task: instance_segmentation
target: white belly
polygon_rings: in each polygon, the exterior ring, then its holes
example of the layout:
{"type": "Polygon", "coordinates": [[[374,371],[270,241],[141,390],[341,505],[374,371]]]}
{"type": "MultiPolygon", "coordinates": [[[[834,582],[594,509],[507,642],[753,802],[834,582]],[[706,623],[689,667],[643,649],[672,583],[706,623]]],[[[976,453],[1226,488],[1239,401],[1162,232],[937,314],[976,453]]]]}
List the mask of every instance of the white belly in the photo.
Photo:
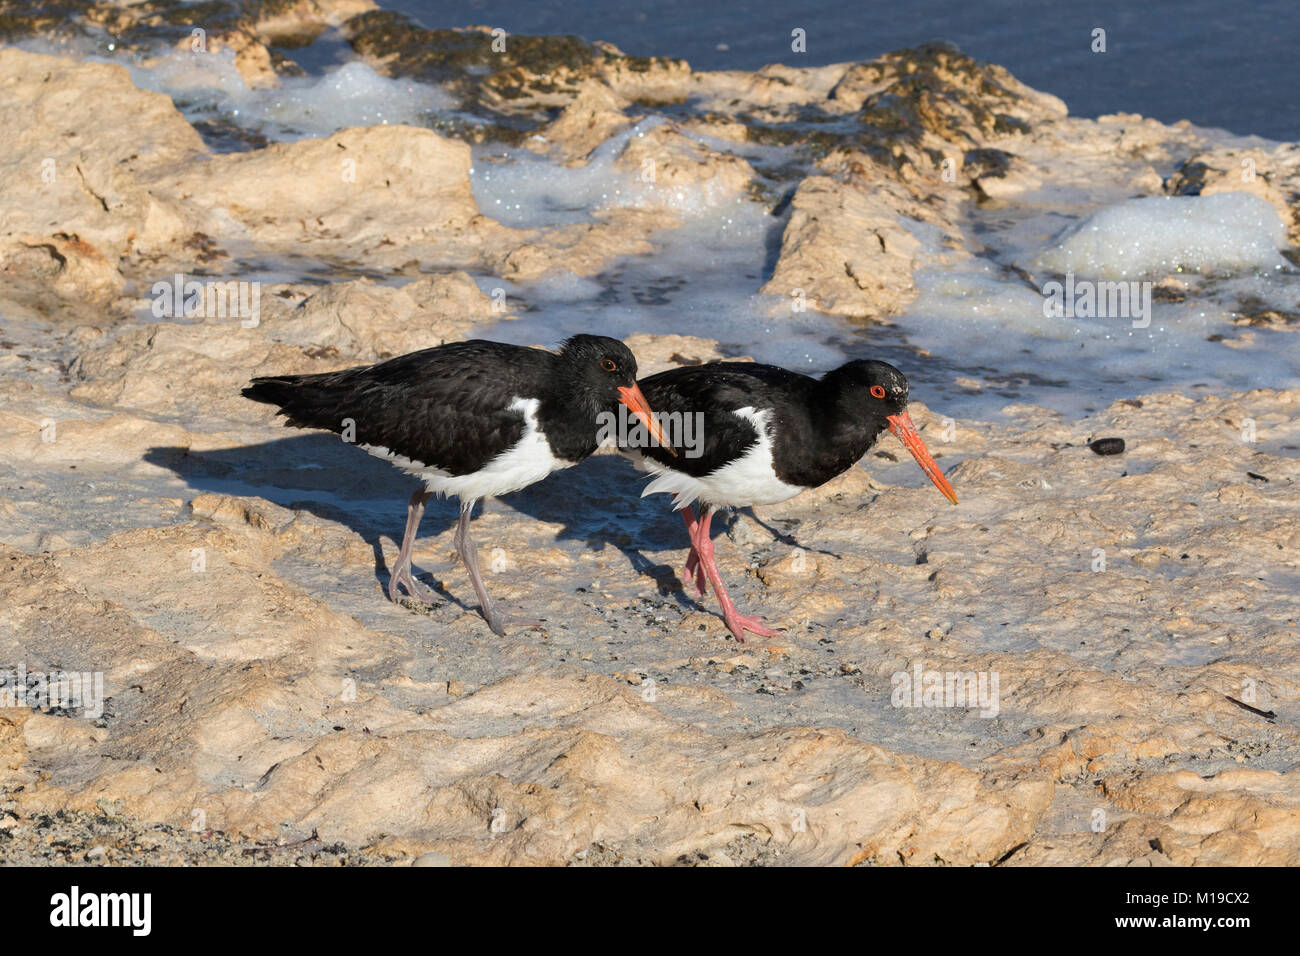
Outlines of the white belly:
{"type": "Polygon", "coordinates": [[[524,488],[544,478],[552,472],[576,464],[555,457],[537,423],[536,412],[539,404],[536,399],[515,398],[509,408],[524,414],[525,430],[519,441],[475,472],[465,475],[453,476],[438,468],[414,461],[381,446],[361,445],[369,453],[390,461],[407,472],[423,480],[427,489],[435,494],[459,497],[464,502],[484,497],[501,495],[524,488]]]}
{"type": "Polygon", "coordinates": [[[657,493],[674,494],[674,509],[679,510],[697,500],[707,505],[740,507],[773,504],[793,497],[806,489],[781,481],[776,475],[772,459],[772,437],[768,428],[771,411],[744,407],[734,413],[752,422],[759,437],[743,456],[701,477],[691,476],[634,452],[628,454],[637,467],[656,475],[643,491],[642,496],[657,493]]]}

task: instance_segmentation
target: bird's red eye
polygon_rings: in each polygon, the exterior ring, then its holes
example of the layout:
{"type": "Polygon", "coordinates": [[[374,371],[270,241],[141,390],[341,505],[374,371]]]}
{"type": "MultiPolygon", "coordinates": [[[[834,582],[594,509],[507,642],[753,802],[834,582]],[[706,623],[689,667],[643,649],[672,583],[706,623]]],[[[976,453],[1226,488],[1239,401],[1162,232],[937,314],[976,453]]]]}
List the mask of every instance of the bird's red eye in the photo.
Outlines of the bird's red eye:
{"type": "Polygon", "coordinates": [[[617,370],[617,363],[610,359],[606,359],[601,362],[602,369],[608,372],[613,372],[617,370]]]}
{"type": "Polygon", "coordinates": [[[882,385],[874,385],[870,387],[870,395],[879,399],[883,399],[887,393],[882,385]]]}

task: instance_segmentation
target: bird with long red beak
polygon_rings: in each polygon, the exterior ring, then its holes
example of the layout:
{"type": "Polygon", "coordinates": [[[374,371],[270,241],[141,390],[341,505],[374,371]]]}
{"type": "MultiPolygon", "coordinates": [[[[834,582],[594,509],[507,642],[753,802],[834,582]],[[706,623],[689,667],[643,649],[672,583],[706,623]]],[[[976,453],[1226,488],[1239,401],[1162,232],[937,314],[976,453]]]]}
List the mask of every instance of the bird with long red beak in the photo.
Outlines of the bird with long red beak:
{"type": "Polygon", "coordinates": [[[593,454],[621,404],[631,411],[657,441],[666,440],[636,382],[636,357],[622,342],[604,336],[576,335],[565,341],[557,352],[481,340],[452,343],[396,357],[378,364],[329,373],[256,378],[243,392],[247,398],[277,406],[290,426],[331,430],[420,479],[421,485],[410,497],[404,536],[388,583],[388,598],[397,603],[403,588],[410,597],[428,604],[438,603],[435,595],[412,575],[412,552],[426,504],[433,494],[456,495],[462,507],[454,541],[477,595],[484,618],[495,633],[504,635],[506,620],[487,593],[468,526],[477,500],[522,489],[593,454]]]}
{"type": "Polygon", "coordinates": [[[728,631],[741,643],[747,632],[769,638],[777,635],[758,618],[742,615],[728,596],[716,562],[709,528],[716,508],[774,504],[821,485],[847,470],[863,457],[887,428],[901,441],[940,492],[955,505],[957,496],[924,444],[906,410],[909,386],[901,371],[882,361],[856,360],[825,374],[820,380],[774,366],[749,363],[717,363],[673,369],[642,379],[639,384],[647,402],[665,419],[701,414],[703,422],[693,430],[702,439],[700,447],[663,446],[654,441],[620,448],[638,467],[655,475],[642,494],[670,493],[687,526],[691,547],[683,575],[704,595],[708,580],[717,595],[728,631]],[[698,501],[702,510],[698,519],[692,504],[698,501]]]}

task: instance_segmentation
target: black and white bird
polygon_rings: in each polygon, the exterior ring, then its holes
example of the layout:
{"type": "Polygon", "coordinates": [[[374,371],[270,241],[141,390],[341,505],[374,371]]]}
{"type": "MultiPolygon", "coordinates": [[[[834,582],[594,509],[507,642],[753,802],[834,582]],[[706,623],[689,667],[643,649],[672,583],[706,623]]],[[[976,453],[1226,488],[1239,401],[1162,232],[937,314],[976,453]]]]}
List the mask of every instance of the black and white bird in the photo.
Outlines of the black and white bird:
{"type": "Polygon", "coordinates": [[[775,504],[832,480],[863,457],[886,427],[901,440],[934,484],[955,505],[957,501],[953,489],[926,448],[907,412],[908,384],[901,372],[885,362],[856,360],[827,373],[819,380],[774,366],[750,363],[715,363],[669,370],[648,377],[638,383],[661,424],[669,423],[675,446],[663,447],[659,436],[619,448],[640,468],[655,475],[641,494],[674,494],[674,510],[681,510],[692,545],[683,576],[704,595],[706,577],[717,595],[728,631],[742,643],[746,631],[767,637],[777,635],[758,618],[741,615],[726,592],[714,556],[709,527],[715,508],[775,504]],[[686,448],[681,438],[688,430],[671,426],[694,414],[702,417],[691,432],[702,439],[700,447],[686,448]],[[703,512],[697,520],[692,503],[699,501],[703,512]]]}
{"type": "Polygon", "coordinates": [[[420,479],[423,484],[410,498],[404,537],[387,587],[390,600],[399,601],[399,584],[413,597],[432,604],[435,596],[412,576],[411,554],[426,504],[433,494],[456,495],[461,503],[455,543],[476,592],[484,617],[495,634],[504,634],[504,621],[485,589],[469,527],[473,507],[479,499],[519,490],[586,458],[597,449],[604,424],[616,415],[621,402],[656,435],[662,435],[636,382],[637,362],[629,348],[613,338],[578,334],[565,341],[558,352],[480,340],[457,342],[408,354],[369,366],[329,373],[255,378],[242,394],[248,398],[279,407],[289,426],[331,430],[420,479]]]}

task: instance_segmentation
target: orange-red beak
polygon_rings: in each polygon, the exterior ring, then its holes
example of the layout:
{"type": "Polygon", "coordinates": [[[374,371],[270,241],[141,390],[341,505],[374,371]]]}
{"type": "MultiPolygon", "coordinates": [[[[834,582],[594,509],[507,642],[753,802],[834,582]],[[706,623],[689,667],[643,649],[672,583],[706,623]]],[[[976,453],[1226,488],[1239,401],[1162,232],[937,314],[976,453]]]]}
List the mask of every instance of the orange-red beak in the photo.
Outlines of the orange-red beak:
{"type": "Polygon", "coordinates": [[[890,429],[909,450],[919,465],[942,494],[955,506],[958,502],[952,487],[927,449],[908,414],[904,411],[886,418],[890,429]]]}
{"type": "Polygon", "coordinates": [[[665,436],[659,424],[655,419],[643,394],[636,384],[619,388],[620,400],[642,423],[657,442],[675,457],[677,453],[665,436]]]}

